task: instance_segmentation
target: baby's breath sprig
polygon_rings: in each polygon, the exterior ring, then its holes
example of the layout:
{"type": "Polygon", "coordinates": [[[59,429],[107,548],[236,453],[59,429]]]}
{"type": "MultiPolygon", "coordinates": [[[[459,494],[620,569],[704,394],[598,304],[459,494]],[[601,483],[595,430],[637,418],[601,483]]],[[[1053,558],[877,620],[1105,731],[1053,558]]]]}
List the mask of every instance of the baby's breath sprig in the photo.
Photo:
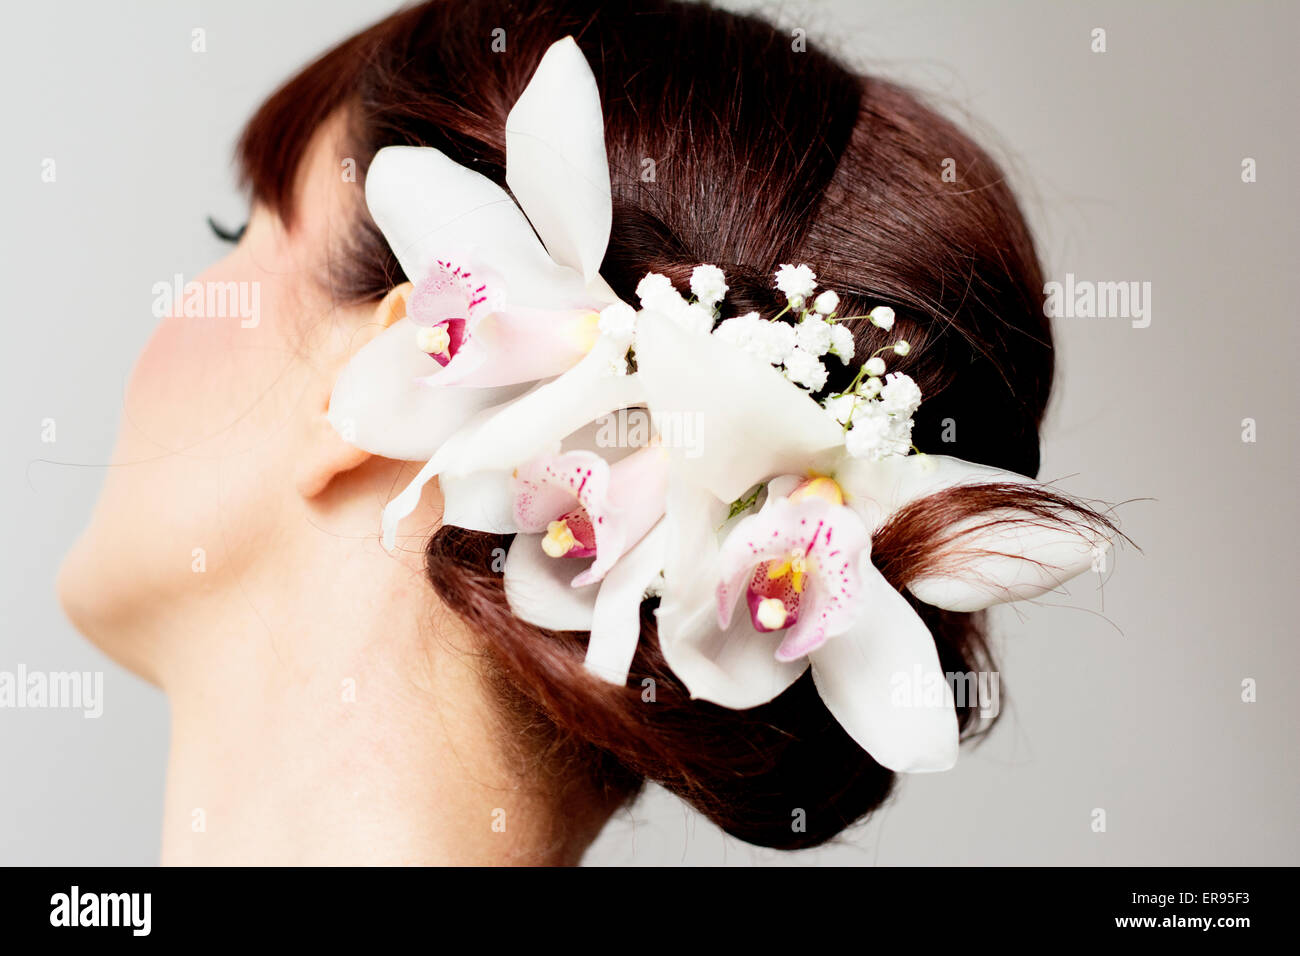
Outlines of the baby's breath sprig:
{"type": "MultiPolygon", "coordinates": [[[[824,397],[820,403],[843,428],[846,447],[851,455],[877,460],[896,455],[907,455],[911,448],[912,417],[921,402],[920,390],[911,378],[898,372],[886,375],[885,352],[905,356],[911,351],[908,341],[900,340],[878,350],[861,365],[847,389],[824,397]]],[[[787,308],[801,312],[796,331],[798,345],[820,356],[830,350],[846,363],[853,358],[853,340],[844,322],[863,318],[885,331],[893,329],[896,315],[890,306],[878,305],[864,315],[838,316],[839,296],[832,290],[824,290],[812,300],[812,311],[805,307],[816,287],[816,276],[808,266],[782,266],[775,275],[776,287],[787,296],[787,308]],[[838,341],[824,349],[820,347],[827,332],[838,341]]],[[[788,356],[785,365],[787,377],[816,391],[825,384],[825,375],[816,375],[797,367],[793,376],[788,356]]]]}

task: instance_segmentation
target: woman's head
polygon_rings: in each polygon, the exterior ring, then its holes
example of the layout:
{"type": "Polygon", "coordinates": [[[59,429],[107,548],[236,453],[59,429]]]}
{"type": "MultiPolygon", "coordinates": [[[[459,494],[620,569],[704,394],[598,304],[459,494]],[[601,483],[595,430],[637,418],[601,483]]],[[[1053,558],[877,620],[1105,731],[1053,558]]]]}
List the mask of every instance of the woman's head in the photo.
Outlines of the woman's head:
{"type": "MultiPolygon", "coordinates": [[[[239,160],[256,205],[254,224],[234,260],[279,288],[276,348],[293,355],[302,380],[275,374],[267,356],[218,351],[232,373],[219,387],[244,391],[216,402],[200,387],[206,432],[238,434],[270,399],[316,403],[343,355],[362,341],[369,308],[406,277],[367,212],[360,188],[375,152],[391,145],[428,146],[504,185],[506,117],[551,43],[572,34],[594,71],[603,107],[613,198],[613,225],[601,275],[628,302],[642,275],[659,271],[684,288],[695,263],[715,263],[727,272],[732,310],[780,311],[770,277],[782,262],[810,262],[852,315],[884,302],[898,312],[894,334],[854,322],[859,355],[906,337],[913,349],[891,366],[912,376],[926,395],[913,436],[918,448],[1031,475],[1038,468],[1038,430],[1052,382],[1051,333],[1038,301],[1042,283],[1030,236],[998,167],[960,131],[896,85],[861,76],[764,22],[699,5],[651,2],[610,5],[580,0],[518,4],[487,0],[469,5],[434,2],[403,11],[335,48],[286,84],[253,117],[240,141],[239,160]],[[248,243],[261,237],[294,263],[288,268],[248,243]],[[328,325],[295,319],[331,314],[328,325]]],[[[791,848],[819,844],[881,803],[894,778],[853,742],[821,703],[808,674],[770,704],[740,712],[693,700],[657,651],[652,601],[643,606],[643,634],[627,688],[601,683],[581,668],[586,634],[541,631],[510,615],[496,559],[507,538],[436,525],[437,501],[428,505],[427,575],[442,604],[478,637],[497,703],[541,775],[572,782],[616,800],[650,778],[681,795],[730,832],[757,844],[791,848]]],[[[956,494],[905,510],[875,534],[872,557],[892,585],[900,587],[924,567],[944,518],[976,515],[1003,502],[956,494]]],[[[354,496],[367,507],[396,471],[315,446],[297,490],[354,496]]],[[[944,671],[987,669],[979,616],[941,611],[910,599],[932,632],[944,671]]],[[[135,373],[141,389],[156,373],[170,388],[148,400],[152,409],[173,407],[179,366],[207,344],[171,348],[164,329],[135,373]]],[[[275,415],[255,429],[243,461],[273,481],[293,473],[298,443],[277,443],[275,415]]],[[[233,506],[248,514],[274,509],[274,494],[250,477],[233,506]]],[[[154,443],[171,455],[191,447],[176,437],[154,443]]],[[[114,494],[119,502],[150,492],[137,485],[114,494]]],[[[182,404],[169,412],[191,422],[196,411],[182,404]]],[[[220,530],[202,521],[191,537],[220,530]]],[[[179,594],[174,581],[154,587],[179,594]]]]}

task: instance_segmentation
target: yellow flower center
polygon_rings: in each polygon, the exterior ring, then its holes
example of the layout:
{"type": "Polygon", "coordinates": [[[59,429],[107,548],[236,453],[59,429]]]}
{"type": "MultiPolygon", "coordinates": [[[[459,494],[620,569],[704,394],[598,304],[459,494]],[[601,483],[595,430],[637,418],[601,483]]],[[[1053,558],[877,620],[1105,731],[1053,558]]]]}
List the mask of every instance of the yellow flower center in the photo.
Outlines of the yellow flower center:
{"type": "Polygon", "coordinates": [[[549,522],[547,533],[542,541],[542,548],[545,554],[553,558],[565,557],[578,543],[577,539],[564,519],[549,522]]]}
{"type": "Polygon", "coordinates": [[[450,335],[443,326],[420,327],[417,332],[417,345],[421,351],[434,355],[446,354],[450,345],[450,335]]]}
{"type": "Polygon", "coordinates": [[[797,550],[784,560],[771,563],[768,572],[768,578],[773,580],[781,578],[788,574],[792,576],[791,585],[796,594],[801,593],[803,588],[803,580],[808,568],[806,556],[802,550],[797,550]]]}

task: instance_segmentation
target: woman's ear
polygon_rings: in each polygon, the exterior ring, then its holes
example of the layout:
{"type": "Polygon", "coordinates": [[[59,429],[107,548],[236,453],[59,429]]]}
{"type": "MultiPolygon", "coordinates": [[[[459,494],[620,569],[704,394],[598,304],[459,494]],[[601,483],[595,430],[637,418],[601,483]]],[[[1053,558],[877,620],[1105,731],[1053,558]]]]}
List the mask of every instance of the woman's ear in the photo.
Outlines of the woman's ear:
{"type": "MultiPolygon", "coordinates": [[[[305,438],[298,459],[295,480],[296,491],[305,499],[315,498],[325,491],[335,479],[364,465],[373,455],[348,443],[328,420],[329,406],[334,380],[342,369],[342,364],[329,369],[313,389],[305,438]]],[[[396,287],[376,306],[372,318],[351,337],[349,352],[343,356],[343,364],[372,338],[406,315],[406,306],[413,288],[409,281],[396,287]]]]}
{"type": "Polygon", "coordinates": [[[305,500],[317,497],[338,477],[362,465],[371,458],[370,453],[347,444],[326,419],[327,405],[309,427],[314,434],[308,436],[308,455],[300,458],[295,480],[296,490],[305,500]]]}

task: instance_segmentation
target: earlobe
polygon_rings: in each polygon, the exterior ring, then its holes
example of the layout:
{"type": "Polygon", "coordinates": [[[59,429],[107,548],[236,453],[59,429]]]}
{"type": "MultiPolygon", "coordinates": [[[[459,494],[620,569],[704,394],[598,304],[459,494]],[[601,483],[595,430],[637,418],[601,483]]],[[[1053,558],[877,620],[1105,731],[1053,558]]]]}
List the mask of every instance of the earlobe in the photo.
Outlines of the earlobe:
{"type": "MultiPolygon", "coordinates": [[[[309,426],[308,451],[301,457],[295,480],[296,491],[305,499],[316,498],[339,476],[358,468],[372,457],[370,453],[350,444],[329,421],[329,397],[333,382],[326,387],[324,400],[309,426]]],[[[385,329],[404,317],[413,286],[411,282],[405,282],[391,290],[375,308],[371,328],[385,329]]]]}
{"type": "Polygon", "coordinates": [[[322,414],[316,423],[319,434],[313,437],[311,455],[301,461],[295,480],[296,490],[305,499],[311,499],[320,495],[338,477],[359,467],[372,457],[368,452],[347,444],[322,414]]]}

